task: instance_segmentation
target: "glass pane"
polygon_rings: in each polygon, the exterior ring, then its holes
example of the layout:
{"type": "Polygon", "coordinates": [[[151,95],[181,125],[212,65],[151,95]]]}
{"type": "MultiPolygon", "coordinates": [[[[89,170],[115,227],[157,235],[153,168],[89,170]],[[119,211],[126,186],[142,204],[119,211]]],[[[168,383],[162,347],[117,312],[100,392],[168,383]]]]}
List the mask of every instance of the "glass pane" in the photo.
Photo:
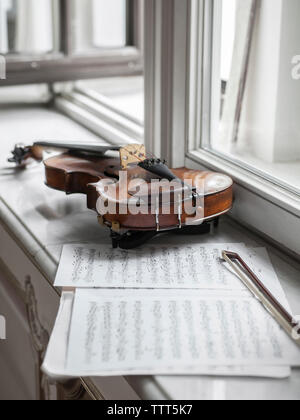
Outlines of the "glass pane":
{"type": "Polygon", "coordinates": [[[95,51],[102,49],[120,48],[126,46],[127,42],[127,4],[130,4],[125,0],[72,0],[73,6],[72,12],[73,14],[73,43],[74,53],[86,53],[95,51]]]}
{"type": "Polygon", "coordinates": [[[283,185],[300,191],[300,154],[300,57],[296,55],[299,51],[300,28],[299,24],[300,10],[300,2],[296,0],[277,2],[270,0],[215,0],[214,15],[213,55],[210,142],[210,148],[218,152],[229,156],[243,165],[247,164],[272,178],[283,185]]]}
{"type": "Polygon", "coordinates": [[[119,110],[122,115],[136,122],[137,125],[142,126],[144,125],[144,76],[133,76],[132,77],[106,78],[91,80],[80,81],[76,83],[76,87],[83,93],[85,93],[91,98],[96,101],[102,102],[104,98],[106,104],[112,109],[119,110]]]}
{"type": "Polygon", "coordinates": [[[0,0],[0,54],[16,53],[32,55],[37,54],[46,54],[58,51],[58,10],[59,4],[58,0],[0,0]]]}

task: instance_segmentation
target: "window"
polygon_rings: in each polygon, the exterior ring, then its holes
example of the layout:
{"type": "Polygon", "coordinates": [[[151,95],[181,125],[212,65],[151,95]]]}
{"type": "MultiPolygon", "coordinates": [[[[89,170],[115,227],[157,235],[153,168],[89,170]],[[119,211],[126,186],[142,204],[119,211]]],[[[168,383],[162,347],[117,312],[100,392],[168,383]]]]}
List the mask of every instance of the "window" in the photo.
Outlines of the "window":
{"type": "Polygon", "coordinates": [[[299,195],[299,159],[297,155],[299,144],[299,109],[297,103],[300,97],[299,32],[297,21],[300,4],[299,0],[194,0],[166,1],[146,0],[145,84],[146,92],[145,135],[147,147],[168,160],[173,167],[184,166],[226,173],[235,180],[235,204],[230,216],[300,256],[299,233],[300,204],[299,195]]]}
{"type": "Polygon", "coordinates": [[[206,34],[204,41],[204,55],[206,62],[206,70],[203,76],[203,82],[208,88],[203,87],[203,116],[201,130],[198,134],[197,144],[193,146],[210,152],[296,195],[300,196],[300,121],[299,117],[300,105],[300,83],[297,79],[300,30],[298,19],[300,15],[300,2],[296,0],[281,1],[263,0],[215,0],[204,3],[206,34]]]}
{"type": "Polygon", "coordinates": [[[56,42],[59,36],[58,31],[58,0],[43,0],[36,2],[29,0],[22,1],[8,0],[1,0],[0,5],[0,20],[1,36],[0,53],[9,55],[13,54],[34,55],[55,53],[59,53],[59,46],[56,42]]]}
{"type": "Polygon", "coordinates": [[[73,52],[76,54],[97,53],[98,49],[117,48],[124,48],[127,44],[126,5],[126,0],[116,0],[112,2],[104,0],[73,0],[73,37],[74,41],[73,46],[73,52]]]}
{"type": "MultiPolygon", "coordinates": [[[[75,119],[105,140],[115,143],[120,143],[136,141],[142,142],[144,138],[143,40],[143,0],[4,0],[0,0],[0,55],[6,59],[6,79],[0,81],[2,86],[33,84],[47,84],[39,89],[35,86],[24,89],[10,89],[6,100],[36,101],[39,92],[40,103],[51,99],[57,109],[75,119]]],[[[2,87],[0,94],[5,92],[2,87]]]]}
{"type": "Polygon", "coordinates": [[[64,0],[0,0],[0,54],[5,55],[7,63],[7,74],[6,85],[67,81],[108,76],[141,74],[143,70],[142,35],[142,23],[141,23],[143,0],[64,0]]]}

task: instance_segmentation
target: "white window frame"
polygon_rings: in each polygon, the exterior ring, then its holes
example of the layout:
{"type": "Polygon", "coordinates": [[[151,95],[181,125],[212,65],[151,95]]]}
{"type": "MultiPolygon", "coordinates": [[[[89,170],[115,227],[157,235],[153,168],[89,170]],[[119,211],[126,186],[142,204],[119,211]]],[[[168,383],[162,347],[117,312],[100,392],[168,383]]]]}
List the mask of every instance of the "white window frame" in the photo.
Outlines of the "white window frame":
{"type": "Polygon", "coordinates": [[[59,0],[59,3],[55,4],[55,10],[58,20],[55,24],[57,29],[60,28],[59,33],[59,38],[55,40],[59,51],[54,53],[30,56],[21,54],[8,54],[5,56],[6,60],[6,70],[7,76],[5,80],[1,80],[0,86],[9,86],[29,84],[64,82],[75,80],[114,76],[126,76],[143,74],[143,38],[142,29],[140,23],[143,10],[143,0],[126,0],[128,6],[127,15],[128,26],[127,41],[127,45],[122,48],[110,48],[100,49],[91,54],[74,54],[73,47],[72,12],[73,14],[72,0],[59,0]]]}
{"type": "MultiPolygon", "coordinates": [[[[111,144],[120,144],[143,143],[144,139],[144,127],[142,123],[128,113],[121,110],[108,98],[101,94],[88,89],[84,89],[72,84],[70,86],[62,84],[61,87],[61,92],[55,96],[54,105],[59,111],[65,114],[111,144]]],[[[127,83],[125,78],[123,83],[127,83]]]]}
{"type": "Polygon", "coordinates": [[[204,139],[210,139],[210,125],[212,62],[215,58],[212,52],[213,0],[146,0],[146,6],[145,54],[146,82],[146,110],[145,137],[147,147],[156,154],[167,158],[171,166],[186,166],[223,172],[231,176],[235,182],[235,204],[230,216],[296,256],[300,256],[300,197],[293,189],[250,167],[207,149],[204,139]],[[190,53],[197,50],[197,57],[190,53]],[[202,148],[198,149],[201,140],[202,148]]]}
{"type": "MultiPolygon", "coordinates": [[[[88,79],[112,78],[117,77],[126,83],[126,77],[141,77],[144,69],[143,56],[144,35],[142,22],[144,10],[144,0],[126,0],[127,10],[127,23],[126,46],[121,48],[99,48],[91,53],[85,54],[74,53],[73,20],[74,8],[73,0],[56,0],[55,5],[55,24],[60,26],[59,37],[57,41],[59,53],[54,53],[38,56],[30,56],[11,54],[6,54],[6,78],[0,81],[0,89],[4,87],[8,89],[12,86],[31,84],[47,84],[49,93],[46,99],[57,109],[78,122],[108,142],[115,144],[135,143],[144,141],[144,128],[142,122],[123,111],[119,110],[115,104],[103,95],[78,86],[74,81],[88,79]]],[[[44,101],[39,96],[36,101],[44,101]]],[[[22,100],[22,95],[17,99],[22,100]]]]}

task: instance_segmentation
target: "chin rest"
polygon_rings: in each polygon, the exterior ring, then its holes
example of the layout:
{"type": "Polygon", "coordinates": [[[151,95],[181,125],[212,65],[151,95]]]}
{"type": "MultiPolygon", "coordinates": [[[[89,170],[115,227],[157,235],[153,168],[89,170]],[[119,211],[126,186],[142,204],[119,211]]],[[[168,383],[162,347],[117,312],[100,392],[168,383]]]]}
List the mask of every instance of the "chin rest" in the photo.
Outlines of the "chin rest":
{"type": "Polygon", "coordinates": [[[143,232],[137,231],[130,231],[122,235],[112,231],[111,233],[112,245],[114,249],[118,248],[126,250],[134,249],[146,243],[152,239],[156,236],[165,233],[171,233],[179,235],[198,235],[209,234],[213,228],[218,226],[219,220],[218,218],[212,221],[203,223],[203,224],[196,226],[188,226],[169,231],[158,232],[154,231],[143,232]]]}

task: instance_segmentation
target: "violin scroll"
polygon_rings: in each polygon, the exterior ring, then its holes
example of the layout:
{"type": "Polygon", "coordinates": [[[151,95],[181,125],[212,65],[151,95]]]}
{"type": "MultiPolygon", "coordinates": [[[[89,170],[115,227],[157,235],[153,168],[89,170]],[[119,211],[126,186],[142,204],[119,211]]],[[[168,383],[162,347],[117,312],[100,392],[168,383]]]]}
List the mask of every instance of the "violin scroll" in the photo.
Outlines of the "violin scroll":
{"type": "Polygon", "coordinates": [[[31,159],[32,159],[38,162],[42,162],[43,160],[43,151],[41,147],[37,146],[26,146],[23,144],[17,144],[12,152],[12,157],[8,158],[8,162],[13,163],[20,167],[25,166],[27,162],[31,159]]]}

